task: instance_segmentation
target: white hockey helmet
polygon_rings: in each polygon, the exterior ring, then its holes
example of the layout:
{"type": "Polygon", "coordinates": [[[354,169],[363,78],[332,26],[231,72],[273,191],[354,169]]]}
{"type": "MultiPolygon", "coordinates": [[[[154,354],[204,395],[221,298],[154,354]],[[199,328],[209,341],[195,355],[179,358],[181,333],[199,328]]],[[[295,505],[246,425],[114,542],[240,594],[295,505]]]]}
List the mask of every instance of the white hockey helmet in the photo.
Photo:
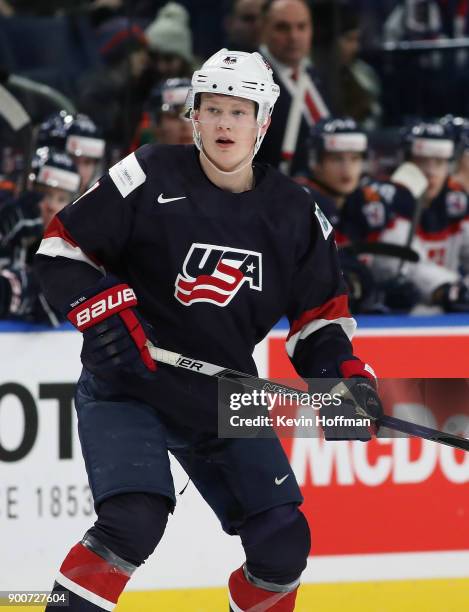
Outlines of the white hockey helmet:
{"type": "Polygon", "coordinates": [[[265,134],[261,136],[261,130],[272,113],[276,101],[280,93],[280,88],[273,80],[272,68],[259,52],[250,53],[239,51],[231,51],[224,48],[214,54],[204,63],[200,69],[195,71],[192,77],[191,86],[186,104],[186,108],[192,120],[194,129],[194,140],[199,151],[202,145],[201,138],[196,129],[193,117],[194,106],[198,104],[197,96],[203,93],[222,94],[244,98],[254,101],[257,106],[256,122],[258,127],[254,153],[256,155],[265,134]]]}

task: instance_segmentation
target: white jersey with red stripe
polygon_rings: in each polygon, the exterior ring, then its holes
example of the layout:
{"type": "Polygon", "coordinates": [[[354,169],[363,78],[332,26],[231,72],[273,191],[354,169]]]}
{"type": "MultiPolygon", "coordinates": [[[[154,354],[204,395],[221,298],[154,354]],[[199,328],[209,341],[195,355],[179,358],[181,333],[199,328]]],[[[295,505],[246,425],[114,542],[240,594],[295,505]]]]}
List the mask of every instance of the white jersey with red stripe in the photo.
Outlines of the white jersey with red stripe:
{"type": "Polygon", "coordinates": [[[269,166],[258,165],[255,170],[257,183],[253,190],[237,194],[221,190],[209,181],[202,170],[195,147],[147,145],[118,163],[85,194],[58,214],[48,228],[36,258],[38,268],[48,299],[59,308],[108,271],[132,286],[138,298],[139,310],[154,327],[161,346],[228,367],[255,373],[252,353],[255,346],[285,313],[291,324],[286,350],[301,376],[339,375],[338,364],[354,358],[350,343],[356,324],[349,314],[346,290],[339,267],[332,227],[310,196],[304,189],[269,166]]]}
{"type": "MultiPolygon", "coordinates": [[[[463,274],[467,274],[469,270],[469,217],[468,196],[464,189],[453,178],[448,178],[440,194],[423,209],[411,246],[420,254],[420,263],[405,265],[405,272],[414,282],[425,298],[429,299],[437,287],[444,284],[457,282],[463,274]]],[[[415,203],[408,199],[404,201],[396,198],[392,205],[395,214],[390,223],[380,235],[380,240],[400,244],[406,244],[411,226],[415,203]]],[[[375,262],[381,273],[393,274],[399,265],[398,261],[387,260],[380,258],[375,262]]]]}
{"type": "Polygon", "coordinates": [[[457,272],[469,273],[469,198],[468,194],[462,185],[450,176],[439,195],[423,211],[417,231],[417,239],[429,259],[439,265],[457,272]]]}

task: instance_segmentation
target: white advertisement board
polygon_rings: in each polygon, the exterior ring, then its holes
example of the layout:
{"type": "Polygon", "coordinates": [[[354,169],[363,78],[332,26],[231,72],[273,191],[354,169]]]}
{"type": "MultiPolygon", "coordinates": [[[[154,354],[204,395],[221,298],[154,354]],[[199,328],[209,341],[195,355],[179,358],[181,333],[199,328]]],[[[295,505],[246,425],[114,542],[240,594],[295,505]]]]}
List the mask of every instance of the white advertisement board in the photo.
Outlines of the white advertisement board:
{"type": "MultiPolygon", "coordinates": [[[[0,590],[50,590],[58,567],[71,546],[79,540],[95,519],[77,432],[73,401],[74,385],[80,371],[81,335],[72,331],[36,333],[0,332],[0,537],[3,558],[0,562],[0,590]]],[[[223,533],[215,516],[190,483],[179,499],[174,515],[170,517],[166,533],[156,552],[134,576],[129,584],[129,590],[146,590],[166,588],[223,586],[231,572],[243,562],[243,553],[239,539],[223,533]]],[[[466,576],[469,552],[449,552],[366,555],[339,555],[311,557],[303,577],[305,582],[466,576]]],[[[305,463],[300,460],[305,440],[298,439],[291,450],[292,463],[300,483],[304,480],[305,463]]],[[[182,491],[188,478],[177,463],[172,463],[176,491],[182,491]]],[[[255,350],[261,376],[267,373],[267,352],[264,342],[255,350]]],[[[319,453],[314,459],[308,454],[318,473],[321,469],[319,453]]]]}

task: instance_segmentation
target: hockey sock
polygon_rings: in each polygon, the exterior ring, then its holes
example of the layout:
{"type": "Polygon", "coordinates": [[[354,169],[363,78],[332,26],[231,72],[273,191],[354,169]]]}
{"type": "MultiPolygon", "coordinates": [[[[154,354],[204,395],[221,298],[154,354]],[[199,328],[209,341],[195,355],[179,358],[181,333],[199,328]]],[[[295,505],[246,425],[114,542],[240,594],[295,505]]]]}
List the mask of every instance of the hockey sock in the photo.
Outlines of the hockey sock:
{"type": "Polygon", "coordinates": [[[299,584],[299,577],[295,582],[285,585],[271,583],[258,579],[248,572],[244,565],[232,573],[229,579],[229,594],[230,608],[231,612],[293,612],[299,584]]]}
{"type": "Polygon", "coordinates": [[[63,562],[56,580],[55,591],[69,591],[70,601],[69,612],[89,612],[97,610],[113,610],[122,591],[136,567],[130,563],[120,558],[91,535],[86,534],[82,541],[72,548],[63,562]]]}
{"type": "MultiPolygon", "coordinates": [[[[51,594],[60,596],[59,601],[64,601],[62,598],[65,593],[68,603],[66,607],[67,612],[102,612],[103,608],[91,602],[84,599],[78,595],[55,582],[51,594]]],[[[46,607],[45,612],[52,611],[56,612],[57,608],[57,603],[54,607],[46,607]]]]}
{"type": "Polygon", "coordinates": [[[294,582],[301,574],[306,566],[311,544],[309,527],[305,517],[296,504],[285,504],[268,510],[248,518],[239,530],[246,557],[246,568],[249,574],[268,583],[284,585],[294,582]]]}

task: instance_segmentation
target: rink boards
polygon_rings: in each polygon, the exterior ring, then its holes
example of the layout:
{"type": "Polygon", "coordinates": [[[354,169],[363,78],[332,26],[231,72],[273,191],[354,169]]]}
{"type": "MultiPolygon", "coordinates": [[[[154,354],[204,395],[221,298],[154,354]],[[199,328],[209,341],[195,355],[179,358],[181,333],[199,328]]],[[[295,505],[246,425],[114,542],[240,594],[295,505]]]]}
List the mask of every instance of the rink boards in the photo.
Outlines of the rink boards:
{"type": "MultiPolygon", "coordinates": [[[[298,610],[339,610],[347,601],[347,610],[406,610],[405,605],[415,600],[412,609],[447,610],[464,608],[469,557],[468,497],[469,457],[433,444],[385,439],[366,445],[359,443],[334,443],[332,452],[312,439],[293,439],[284,443],[305,497],[304,509],[313,532],[313,550],[303,579],[308,584],[298,602],[298,610]]],[[[1,589],[47,589],[63,556],[94,520],[75,425],[72,402],[73,386],[79,371],[80,336],[73,331],[37,332],[3,324],[0,328],[0,532],[3,551],[1,589]]],[[[130,586],[133,591],[124,598],[118,610],[198,610],[206,612],[224,609],[225,593],[223,587],[230,572],[243,561],[239,542],[221,533],[217,521],[190,485],[180,499],[157,554],[136,573],[130,586]]],[[[464,317],[440,317],[432,319],[389,318],[381,320],[364,319],[354,344],[358,355],[371,363],[382,377],[469,377],[469,321],[464,317]]],[[[293,374],[283,349],[286,330],[282,322],[255,351],[261,375],[287,378],[293,374]]],[[[183,471],[174,464],[175,487],[179,492],[187,482],[183,471]]]]}

